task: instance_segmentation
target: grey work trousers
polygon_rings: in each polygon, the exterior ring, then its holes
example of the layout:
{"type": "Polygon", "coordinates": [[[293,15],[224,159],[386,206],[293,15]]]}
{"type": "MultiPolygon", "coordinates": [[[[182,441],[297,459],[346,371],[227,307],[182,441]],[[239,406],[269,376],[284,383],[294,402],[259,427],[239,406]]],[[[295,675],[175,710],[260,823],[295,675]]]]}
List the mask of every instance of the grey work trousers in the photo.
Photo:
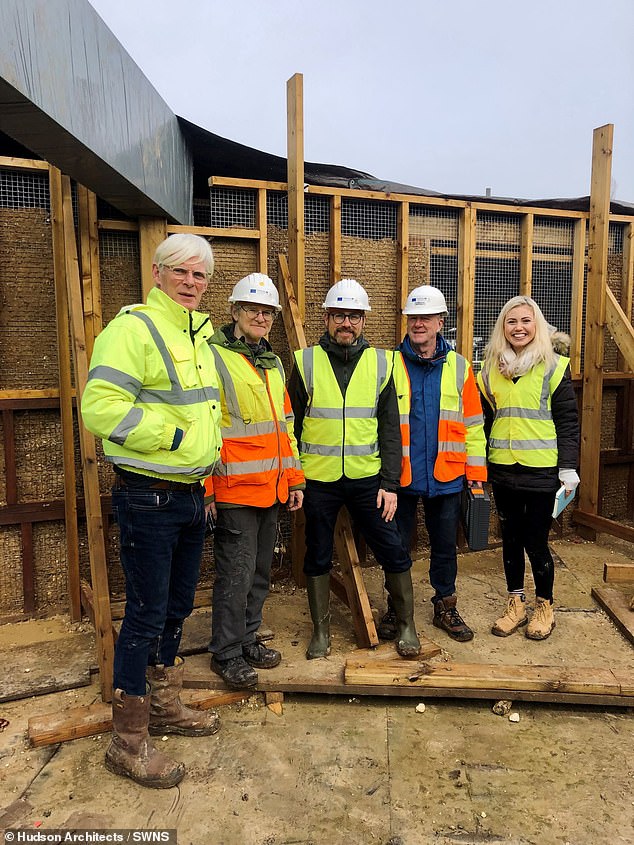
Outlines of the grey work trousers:
{"type": "Polygon", "coordinates": [[[271,566],[275,547],[277,518],[279,507],[277,503],[269,508],[243,507],[219,508],[214,540],[215,574],[212,602],[212,634],[209,649],[220,660],[242,655],[242,646],[255,642],[257,631],[262,621],[262,609],[269,590],[271,566]]]}

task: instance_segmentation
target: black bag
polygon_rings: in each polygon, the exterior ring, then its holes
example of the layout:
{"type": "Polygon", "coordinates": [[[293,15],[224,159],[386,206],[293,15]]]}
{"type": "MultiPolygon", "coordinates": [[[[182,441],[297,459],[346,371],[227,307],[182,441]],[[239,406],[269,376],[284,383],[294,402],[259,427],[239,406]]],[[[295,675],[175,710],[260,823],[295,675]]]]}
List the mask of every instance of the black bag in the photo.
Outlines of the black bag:
{"type": "Polygon", "coordinates": [[[476,551],[487,549],[488,541],[490,510],[490,498],[484,487],[468,487],[463,491],[462,504],[462,516],[465,536],[469,549],[476,551]]]}

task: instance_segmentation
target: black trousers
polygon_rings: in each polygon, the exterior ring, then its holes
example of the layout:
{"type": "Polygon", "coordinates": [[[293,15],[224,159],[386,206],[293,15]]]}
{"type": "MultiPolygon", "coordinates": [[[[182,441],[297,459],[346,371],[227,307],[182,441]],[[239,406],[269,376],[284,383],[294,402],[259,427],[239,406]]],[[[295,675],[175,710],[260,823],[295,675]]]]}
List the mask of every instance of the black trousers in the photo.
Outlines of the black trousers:
{"type": "Polygon", "coordinates": [[[385,522],[381,517],[382,509],[377,508],[376,501],[379,488],[379,476],[357,479],[342,478],[333,482],[321,482],[307,479],[304,500],[306,553],[304,563],[304,574],[313,577],[328,573],[332,567],[335,524],[341,507],[345,505],[356,525],[360,530],[378,562],[386,572],[405,572],[411,568],[412,560],[402,541],[395,522],[385,522]]]}
{"type": "Polygon", "coordinates": [[[537,597],[553,600],[554,564],[548,545],[548,537],[552,521],[555,493],[520,491],[492,482],[492,489],[501,524],[504,568],[508,592],[524,589],[525,565],[525,551],[530,561],[537,597]]]}

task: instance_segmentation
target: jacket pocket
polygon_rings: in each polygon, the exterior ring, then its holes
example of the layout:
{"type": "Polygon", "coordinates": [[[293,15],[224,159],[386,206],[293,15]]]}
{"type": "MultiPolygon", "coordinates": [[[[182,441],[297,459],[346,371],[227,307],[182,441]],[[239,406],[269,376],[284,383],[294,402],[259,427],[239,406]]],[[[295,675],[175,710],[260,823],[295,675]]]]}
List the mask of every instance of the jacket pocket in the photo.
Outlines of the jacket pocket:
{"type": "Polygon", "coordinates": [[[235,439],[228,438],[223,440],[221,452],[221,460],[227,486],[231,487],[243,484],[267,484],[267,471],[271,466],[271,460],[266,457],[266,450],[264,446],[247,438],[235,439]]]}

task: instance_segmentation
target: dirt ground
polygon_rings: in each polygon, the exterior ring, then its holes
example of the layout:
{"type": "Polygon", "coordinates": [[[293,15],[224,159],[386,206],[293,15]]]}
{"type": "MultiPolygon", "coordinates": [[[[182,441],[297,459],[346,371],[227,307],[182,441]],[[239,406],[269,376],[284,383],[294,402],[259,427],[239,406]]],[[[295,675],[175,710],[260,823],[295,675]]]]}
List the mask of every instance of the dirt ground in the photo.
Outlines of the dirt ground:
{"type": "MultiPolygon", "coordinates": [[[[433,698],[360,697],[353,695],[286,694],[281,716],[266,706],[262,695],[220,709],[222,728],[216,736],[194,739],[173,736],[157,743],[188,766],[179,788],[152,791],[106,772],[102,760],[110,736],[104,734],[34,750],[25,740],[28,718],[100,700],[96,676],[89,686],[0,704],[0,717],[8,723],[0,733],[0,827],[45,832],[52,829],[176,829],[180,845],[456,845],[474,843],[517,845],[622,845],[634,843],[634,708],[513,702],[518,723],[492,713],[492,701],[433,698]]],[[[634,649],[592,599],[591,587],[602,585],[603,562],[632,562],[632,546],[608,541],[602,534],[597,543],[553,541],[556,563],[555,598],[557,626],[551,638],[541,643],[528,641],[521,632],[503,640],[490,635],[490,626],[506,602],[499,549],[461,555],[459,565],[459,607],[477,635],[471,643],[455,643],[431,625],[431,596],[424,559],[415,563],[417,629],[444,649],[440,660],[618,668],[634,672],[634,649]]],[[[62,658],[70,640],[91,637],[89,624],[72,625],[63,617],[0,627],[0,654],[15,673],[31,671],[18,648],[28,646],[35,662],[54,648],[62,658]]],[[[265,610],[265,621],[289,665],[302,656],[311,631],[304,590],[275,584],[265,610]]],[[[355,649],[350,618],[345,607],[333,598],[333,662],[355,649]]],[[[384,609],[381,572],[370,567],[363,573],[374,608],[384,609]]],[[[201,609],[188,622],[191,632],[208,630],[209,610],[201,609]]],[[[189,656],[188,665],[204,673],[208,668],[208,654],[189,656]]]]}

